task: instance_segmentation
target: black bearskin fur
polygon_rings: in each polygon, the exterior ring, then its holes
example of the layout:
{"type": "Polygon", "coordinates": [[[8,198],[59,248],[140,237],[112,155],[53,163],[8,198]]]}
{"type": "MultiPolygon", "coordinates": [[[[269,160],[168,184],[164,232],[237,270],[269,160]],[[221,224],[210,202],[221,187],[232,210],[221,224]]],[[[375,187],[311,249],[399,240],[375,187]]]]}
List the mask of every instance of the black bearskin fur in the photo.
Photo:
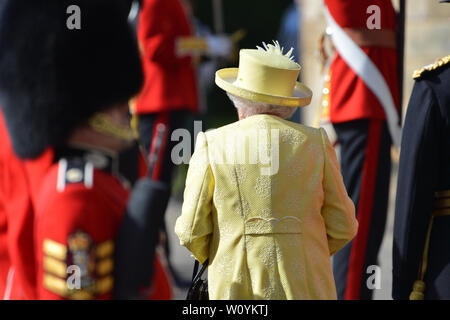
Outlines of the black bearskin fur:
{"type": "Polygon", "coordinates": [[[139,92],[142,84],[142,69],[139,54],[135,40],[127,21],[127,15],[120,0],[0,0],[0,102],[15,151],[20,158],[36,158],[49,146],[57,147],[64,144],[75,128],[87,120],[93,113],[105,110],[128,100],[139,92]],[[78,5],[81,10],[81,29],[69,30],[66,23],[71,14],[66,11],[70,5],[78,5]]]}

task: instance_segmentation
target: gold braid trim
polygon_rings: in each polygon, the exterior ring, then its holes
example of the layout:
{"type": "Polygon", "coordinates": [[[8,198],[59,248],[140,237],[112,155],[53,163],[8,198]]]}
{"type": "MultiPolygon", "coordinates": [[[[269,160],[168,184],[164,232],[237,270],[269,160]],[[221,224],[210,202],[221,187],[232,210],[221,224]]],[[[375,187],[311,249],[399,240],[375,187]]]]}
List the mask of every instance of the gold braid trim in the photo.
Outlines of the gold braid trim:
{"type": "Polygon", "coordinates": [[[420,265],[418,280],[415,281],[413,285],[413,290],[409,296],[409,300],[424,300],[424,293],[426,286],[424,279],[427,268],[428,260],[428,256],[431,233],[435,217],[446,216],[450,216],[450,190],[435,192],[435,198],[433,212],[429,224],[427,232],[425,244],[422,258],[421,267],[420,265]]]}
{"type": "Polygon", "coordinates": [[[423,74],[427,74],[426,73],[437,69],[449,63],[450,61],[450,55],[447,56],[440,59],[437,59],[435,63],[431,64],[414,71],[413,76],[414,80],[420,78],[423,74]]]}
{"type": "Polygon", "coordinates": [[[89,125],[96,131],[103,134],[122,140],[129,141],[134,140],[134,134],[131,128],[115,124],[107,115],[100,113],[96,113],[91,117],[89,121],[89,125]]]}

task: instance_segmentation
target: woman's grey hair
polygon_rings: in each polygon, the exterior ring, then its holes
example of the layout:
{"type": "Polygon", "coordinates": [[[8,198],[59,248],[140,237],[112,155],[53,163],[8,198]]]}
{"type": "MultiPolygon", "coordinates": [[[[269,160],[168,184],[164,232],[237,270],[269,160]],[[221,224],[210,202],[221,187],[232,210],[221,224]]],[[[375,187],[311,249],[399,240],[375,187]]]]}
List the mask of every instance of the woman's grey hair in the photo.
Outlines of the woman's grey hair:
{"type": "Polygon", "coordinates": [[[284,119],[289,119],[295,112],[298,109],[294,107],[289,107],[274,105],[252,101],[247,99],[243,98],[227,93],[227,95],[234,105],[242,117],[246,118],[253,115],[262,114],[273,114],[278,116],[284,119]]]}

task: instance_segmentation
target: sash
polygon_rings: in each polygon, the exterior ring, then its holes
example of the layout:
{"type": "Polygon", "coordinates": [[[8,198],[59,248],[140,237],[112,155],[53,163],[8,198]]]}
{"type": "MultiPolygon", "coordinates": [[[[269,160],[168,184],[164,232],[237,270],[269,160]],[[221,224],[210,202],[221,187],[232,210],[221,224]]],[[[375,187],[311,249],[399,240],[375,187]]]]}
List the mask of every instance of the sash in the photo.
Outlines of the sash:
{"type": "Polygon", "coordinates": [[[400,147],[401,139],[401,128],[399,125],[399,116],[395,106],[391,92],[383,76],[377,67],[361,48],[357,45],[335,21],[325,6],[325,15],[327,20],[328,26],[331,30],[331,37],[336,48],[346,63],[364,82],[369,89],[375,94],[382,106],[386,115],[388,126],[393,143],[396,147],[400,147]]]}

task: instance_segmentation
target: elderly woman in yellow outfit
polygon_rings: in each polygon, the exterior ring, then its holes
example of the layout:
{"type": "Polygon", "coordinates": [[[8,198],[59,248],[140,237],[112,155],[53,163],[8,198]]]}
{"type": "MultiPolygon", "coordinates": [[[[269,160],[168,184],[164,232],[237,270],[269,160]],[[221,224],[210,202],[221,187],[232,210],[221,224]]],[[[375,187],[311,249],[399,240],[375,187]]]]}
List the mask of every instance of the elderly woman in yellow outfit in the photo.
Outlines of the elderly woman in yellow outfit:
{"type": "Polygon", "coordinates": [[[239,121],[197,136],[196,147],[189,166],[182,212],[176,223],[175,230],[182,245],[187,247],[202,264],[208,259],[209,299],[336,299],[336,292],[332,271],[330,257],[354,237],[357,231],[354,206],[345,189],[335,153],[323,129],[315,129],[285,120],[299,107],[310,104],[312,92],[297,80],[301,67],[290,58],[291,51],[284,55],[278,43],[272,45],[263,44],[265,48],[240,50],[239,68],[221,69],[216,74],[216,84],[227,92],[238,111],[239,121]]]}

